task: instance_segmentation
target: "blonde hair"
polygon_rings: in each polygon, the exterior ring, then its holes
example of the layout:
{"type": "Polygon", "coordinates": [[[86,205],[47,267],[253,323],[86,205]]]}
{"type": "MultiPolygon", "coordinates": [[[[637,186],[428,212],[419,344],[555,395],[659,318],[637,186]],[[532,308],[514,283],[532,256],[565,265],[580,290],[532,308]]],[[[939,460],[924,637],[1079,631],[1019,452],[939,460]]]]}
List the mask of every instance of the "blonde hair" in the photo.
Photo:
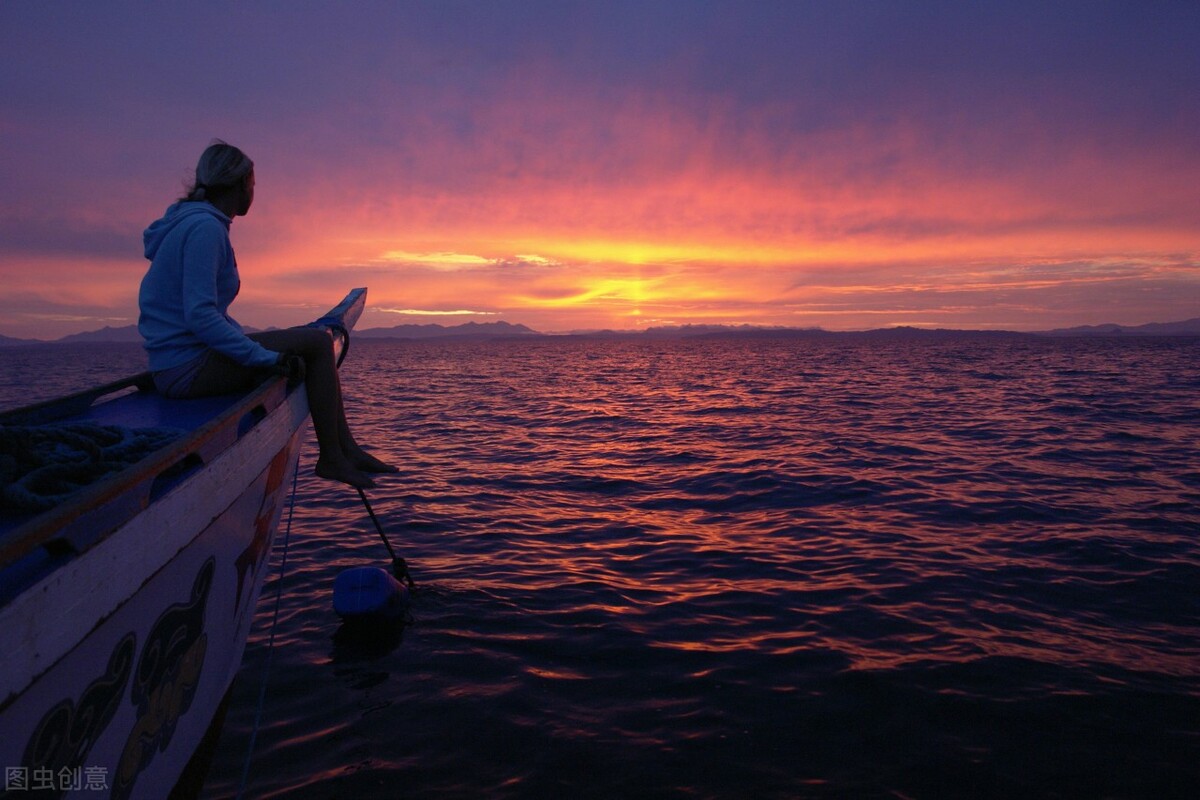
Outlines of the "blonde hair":
{"type": "Polygon", "coordinates": [[[254,168],[253,161],[238,148],[218,139],[213,141],[200,157],[196,167],[195,179],[183,199],[189,201],[201,201],[223,194],[239,185],[254,168]]]}

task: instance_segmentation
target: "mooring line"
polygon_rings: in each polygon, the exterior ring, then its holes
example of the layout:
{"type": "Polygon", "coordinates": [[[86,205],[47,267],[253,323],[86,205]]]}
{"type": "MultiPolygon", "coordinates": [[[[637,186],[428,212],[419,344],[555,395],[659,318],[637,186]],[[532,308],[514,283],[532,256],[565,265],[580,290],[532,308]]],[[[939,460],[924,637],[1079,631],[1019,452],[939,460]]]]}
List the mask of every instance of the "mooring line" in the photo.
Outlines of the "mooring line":
{"type": "Polygon", "coordinates": [[[281,597],[287,562],[292,521],[294,510],[300,461],[300,448],[297,454],[285,533],[273,614],[268,643],[268,648],[260,686],[259,696],[239,789],[236,796],[239,800],[243,797],[248,781],[251,762],[265,702],[266,691],[272,660],[274,643],[280,608],[281,597]]]}
{"type": "Polygon", "coordinates": [[[363,489],[356,487],[359,496],[365,507],[370,518],[383,541],[392,559],[393,565],[393,573],[395,577],[402,580],[412,589],[415,585],[408,568],[406,560],[402,557],[397,555],[374,511],[363,489]]]}

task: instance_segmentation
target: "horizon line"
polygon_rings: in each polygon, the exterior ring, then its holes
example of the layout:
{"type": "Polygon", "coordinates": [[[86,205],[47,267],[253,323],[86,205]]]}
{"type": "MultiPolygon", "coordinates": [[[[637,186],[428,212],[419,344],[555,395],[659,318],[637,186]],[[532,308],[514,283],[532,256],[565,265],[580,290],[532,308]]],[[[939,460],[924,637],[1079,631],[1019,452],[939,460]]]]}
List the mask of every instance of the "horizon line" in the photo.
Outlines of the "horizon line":
{"type": "MultiPolygon", "coordinates": [[[[762,325],[747,323],[683,323],[623,329],[611,328],[594,328],[542,331],[521,323],[514,323],[506,320],[474,321],[449,325],[438,323],[410,323],[361,329],[356,332],[358,338],[408,338],[403,336],[390,337],[379,333],[404,328],[454,330],[472,326],[486,328],[502,326],[522,328],[528,333],[511,334],[515,337],[534,336],[552,337],[602,335],[635,336],[658,332],[686,331],[700,329],[707,333],[772,333],[857,334],[898,331],[991,334],[1037,335],[1071,333],[1094,334],[1131,332],[1141,328],[1183,326],[1193,322],[1196,331],[1187,330],[1172,334],[1158,334],[1177,336],[1200,335],[1200,316],[1186,319],[1135,324],[1105,323],[1027,330],[1018,330],[1000,327],[960,328],[913,324],[897,324],[871,328],[829,329],[817,326],[762,325]]],[[[13,337],[0,333],[0,340],[7,341],[10,346],[70,343],[136,343],[140,341],[126,335],[131,331],[136,331],[136,324],[111,326],[69,334],[53,339],[13,337]],[[127,334],[121,338],[110,339],[92,338],[107,331],[127,334]],[[81,342],[70,342],[87,336],[81,342]]],[[[245,326],[248,332],[280,329],[275,326],[260,328],[245,326]]],[[[447,334],[448,339],[462,334],[447,334]]]]}

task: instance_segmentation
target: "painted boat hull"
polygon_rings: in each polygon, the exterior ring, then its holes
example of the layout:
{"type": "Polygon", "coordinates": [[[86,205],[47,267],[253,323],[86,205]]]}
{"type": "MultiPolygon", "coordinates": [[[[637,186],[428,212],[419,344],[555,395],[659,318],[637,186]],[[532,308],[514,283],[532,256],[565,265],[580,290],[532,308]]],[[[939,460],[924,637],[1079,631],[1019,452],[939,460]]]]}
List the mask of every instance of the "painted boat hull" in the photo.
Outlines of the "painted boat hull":
{"type": "MultiPolygon", "coordinates": [[[[280,379],[258,389],[248,400],[249,413],[235,406],[220,427],[236,427],[236,437],[217,452],[210,446],[200,467],[151,496],[144,508],[95,541],[83,537],[83,552],[67,554],[0,608],[0,761],[6,767],[5,788],[15,797],[26,791],[43,790],[45,796],[167,798],[211,726],[237,672],[264,579],[274,535],[289,498],[299,451],[307,435],[308,406],[303,390],[288,391],[280,379]]],[[[53,553],[55,538],[41,545],[53,553]]],[[[146,482],[130,475],[130,485],[146,482]]],[[[112,497],[95,514],[113,505],[112,497]]]]}

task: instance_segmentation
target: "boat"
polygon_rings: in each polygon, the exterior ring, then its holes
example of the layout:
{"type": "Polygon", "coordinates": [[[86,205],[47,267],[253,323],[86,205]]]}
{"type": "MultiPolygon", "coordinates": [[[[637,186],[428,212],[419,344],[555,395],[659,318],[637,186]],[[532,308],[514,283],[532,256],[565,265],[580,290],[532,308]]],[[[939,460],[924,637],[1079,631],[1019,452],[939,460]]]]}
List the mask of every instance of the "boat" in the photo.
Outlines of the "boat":
{"type": "MultiPolygon", "coordinates": [[[[62,796],[164,799],[190,782],[198,788],[217,737],[233,680],[239,668],[277,527],[291,491],[299,452],[307,435],[309,411],[304,388],[276,375],[246,394],[173,401],[155,392],[149,372],[69,396],[0,414],[0,429],[55,433],[90,425],[102,430],[167,432],[142,458],[38,512],[0,508],[0,763],[5,766],[5,796],[62,796]]],[[[313,325],[329,330],[340,364],[349,346],[349,334],[365,306],[366,288],[358,288],[313,325]]]]}

